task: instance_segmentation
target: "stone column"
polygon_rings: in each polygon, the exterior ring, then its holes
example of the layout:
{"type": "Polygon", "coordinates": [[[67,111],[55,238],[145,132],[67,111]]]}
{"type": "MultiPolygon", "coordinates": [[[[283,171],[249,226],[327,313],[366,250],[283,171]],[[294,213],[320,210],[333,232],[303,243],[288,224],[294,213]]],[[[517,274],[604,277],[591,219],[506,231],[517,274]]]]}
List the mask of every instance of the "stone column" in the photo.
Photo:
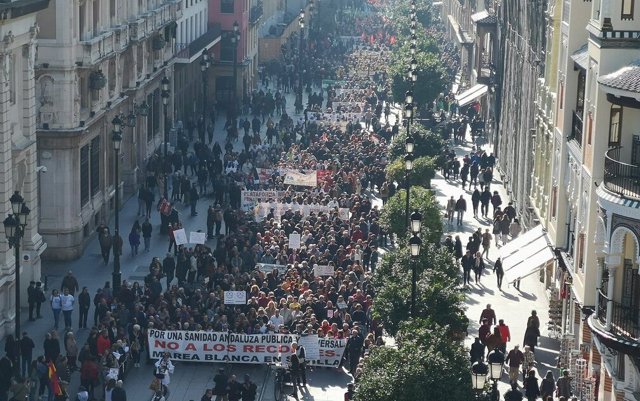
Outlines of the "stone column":
{"type": "Polygon", "coordinates": [[[607,292],[607,297],[610,299],[607,301],[606,322],[606,330],[611,330],[611,323],[613,311],[613,299],[612,301],[615,285],[615,278],[617,266],[608,265],[609,274],[609,278],[607,292]]]}

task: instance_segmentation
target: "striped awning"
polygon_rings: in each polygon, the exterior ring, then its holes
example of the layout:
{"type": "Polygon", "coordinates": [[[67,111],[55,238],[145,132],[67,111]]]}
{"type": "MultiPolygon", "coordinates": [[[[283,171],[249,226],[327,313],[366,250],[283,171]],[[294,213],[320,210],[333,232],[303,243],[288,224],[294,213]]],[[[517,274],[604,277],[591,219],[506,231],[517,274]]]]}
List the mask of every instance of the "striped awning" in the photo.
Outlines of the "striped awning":
{"type": "Polygon", "coordinates": [[[608,191],[604,188],[604,184],[600,184],[596,189],[596,193],[599,198],[614,204],[632,208],[640,209],[640,201],[621,197],[608,191]]]}

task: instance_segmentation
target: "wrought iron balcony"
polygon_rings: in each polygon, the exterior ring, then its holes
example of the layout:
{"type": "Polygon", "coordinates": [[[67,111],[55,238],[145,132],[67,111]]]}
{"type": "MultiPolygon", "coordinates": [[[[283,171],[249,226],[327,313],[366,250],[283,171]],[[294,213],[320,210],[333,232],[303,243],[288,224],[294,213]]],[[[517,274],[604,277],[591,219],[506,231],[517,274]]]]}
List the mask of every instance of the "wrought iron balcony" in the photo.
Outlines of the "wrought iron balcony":
{"type": "Polygon", "coordinates": [[[604,170],[604,177],[603,181],[606,189],[623,197],[636,200],[640,200],[640,166],[635,165],[622,162],[620,154],[622,147],[615,147],[608,150],[605,155],[604,170]]]}
{"type": "Polygon", "coordinates": [[[640,328],[638,324],[639,320],[638,309],[630,306],[623,306],[621,303],[611,300],[600,291],[598,292],[598,300],[597,317],[601,324],[606,327],[607,323],[607,317],[606,315],[608,303],[611,303],[612,311],[609,331],[616,336],[634,339],[638,339],[640,335],[640,328]]]}
{"type": "Polygon", "coordinates": [[[575,140],[582,147],[583,129],[583,123],[581,113],[580,114],[574,110],[572,114],[572,124],[571,131],[570,135],[568,139],[571,140],[575,140]]]}
{"type": "Polygon", "coordinates": [[[250,24],[254,24],[258,22],[263,15],[263,4],[261,0],[257,5],[253,6],[250,10],[249,22],[250,24]]]}

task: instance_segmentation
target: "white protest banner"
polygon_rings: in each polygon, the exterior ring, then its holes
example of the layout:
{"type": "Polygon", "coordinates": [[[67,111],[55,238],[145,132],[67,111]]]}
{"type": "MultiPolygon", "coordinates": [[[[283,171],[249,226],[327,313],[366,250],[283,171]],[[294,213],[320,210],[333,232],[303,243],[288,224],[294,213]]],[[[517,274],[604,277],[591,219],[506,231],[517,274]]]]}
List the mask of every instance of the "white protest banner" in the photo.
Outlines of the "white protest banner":
{"type": "Polygon", "coordinates": [[[263,190],[259,191],[241,190],[241,207],[243,211],[248,211],[253,209],[258,203],[267,201],[270,199],[277,201],[281,199],[287,195],[287,191],[281,191],[263,190]]]}
{"type": "Polygon", "coordinates": [[[338,211],[338,216],[341,220],[348,221],[349,219],[349,209],[347,208],[339,208],[338,211]]]}
{"type": "Polygon", "coordinates": [[[184,228],[177,230],[173,231],[174,238],[177,245],[181,245],[186,244],[188,243],[186,233],[184,228]]]}
{"type": "MultiPolygon", "coordinates": [[[[294,213],[299,211],[304,217],[308,217],[312,213],[316,215],[321,213],[328,214],[336,209],[336,207],[321,205],[309,205],[303,204],[303,205],[292,203],[268,202],[259,202],[254,208],[254,214],[257,219],[264,219],[272,210],[274,218],[280,219],[283,214],[290,209],[294,213]]],[[[345,221],[349,219],[349,209],[345,208],[341,208],[338,212],[343,214],[339,217],[345,221]]]]}
{"type": "Polygon", "coordinates": [[[338,301],[337,304],[338,308],[342,310],[347,309],[348,306],[346,302],[342,301],[338,301]]]}
{"type": "Polygon", "coordinates": [[[333,266],[325,265],[314,265],[313,267],[315,276],[333,276],[335,270],[333,266]]]}
{"type": "Polygon", "coordinates": [[[315,360],[320,359],[320,350],[319,343],[318,338],[319,340],[317,333],[312,335],[304,335],[299,338],[298,342],[299,346],[303,346],[305,350],[305,359],[310,359],[315,360]]]}
{"type": "Polygon", "coordinates": [[[265,273],[269,273],[273,271],[274,269],[278,270],[279,275],[284,275],[287,271],[287,265],[271,264],[259,263],[255,265],[257,266],[258,270],[265,273]]]}
{"type": "Polygon", "coordinates": [[[206,240],[206,233],[198,232],[190,232],[189,243],[192,244],[204,244],[206,240]]]}
{"type": "Polygon", "coordinates": [[[224,305],[247,305],[246,295],[246,291],[224,291],[224,305]]]}
{"type": "MultiPolygon", "coordinates": [[[[288,334],[241,334],[221,332],[164,331],[153,329],[148,329],[149,357],[153,359],[159,359],[164,352],[168,352],[171,359],[183,361],[202,362],[223,362],[261,364],[276,363],[287,363],[286,356],[292,353],[291,346],[293,342],[300,342],[299,336],[288,334]]],[[[318,358],[311,358],[307,349],[306,363],[313,366],[339,367],[346,345],[347,339],[337,339],[317,338],[318,358]]]]}
{"type": "Polygon", "coordinates": [[[298,171],[294,170],[288,169],[285,174],[284,183],[286,185],[294,185],[312,187],[316,187],[317,183],[317,173],[315,170],[307,173],[302,173],[298,171]]]}
{"type": "Polygon", "coordinates": [[[300,249],[301,245],[301,235],[297,233],[293,233],[289,235],[289,248],[294,249],[300,249]]]}

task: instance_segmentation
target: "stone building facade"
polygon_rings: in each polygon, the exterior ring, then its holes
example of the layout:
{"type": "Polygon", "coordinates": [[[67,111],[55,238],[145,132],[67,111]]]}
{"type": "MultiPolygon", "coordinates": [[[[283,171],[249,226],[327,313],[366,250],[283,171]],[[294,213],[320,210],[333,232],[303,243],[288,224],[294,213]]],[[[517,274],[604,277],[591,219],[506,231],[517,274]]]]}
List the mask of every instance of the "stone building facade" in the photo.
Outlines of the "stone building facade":
{"type": "MultiPolygon", "coordinates": [[[[21,245],[21,267],[20,271],[21,285],[21,293],[25,293],[30,280],[39,281],[41,272],[40,256],[47,246],[38,232],[39,200],[39,171],[37,161],[36,136],[36,94],[34,84],[34,68],[37,46],[38,26],[36,22],[36,12],[47,7],[48,0],[35,1],[20,0],[0,4],[0,167],[0,194],[2,215],[6,216],[11,210],[9,199],[15,191],[19,190],[31,212],[27,221],[26,229],[21,245]]],[[[15,261],[13,249],[9,249],[5,234],[3,232],[0,236],[0,337],[13,332],[13,325],[15,314],[15,261]]],[[[27,300],[22,297],[23,306],[27,300]]]]}
{"type": "MultiPolygon", "coordinates": [[[[165,127],[160,82],[164,76],[169,77],[173,96],[173,58],[175,49],[176,21],[181,15],[181,0],[51,0],[49,7],[38,14],[38,23],[41,27],[36,65],[36,106],[38,161],[49,170],[48,180],[42,182],[42,193],[47,193],[47,202],[43,203],[40,215],[40,231],[48,243],[48,250],[43,256],[49,259],[66,260],[80,256],[89,237],[100,223],[107,222],[114,208],[115,184],[131,194],[143,177],[146,160],[163,144],[165,127]],[[114,182],[114,152],[111,139],[112,121],[116,115],[121,115],[130,126],[123,129],[120,182],[114,182]]],[[[168,122],[173,121],[173,97],[170,97],[168,122]]]]}

